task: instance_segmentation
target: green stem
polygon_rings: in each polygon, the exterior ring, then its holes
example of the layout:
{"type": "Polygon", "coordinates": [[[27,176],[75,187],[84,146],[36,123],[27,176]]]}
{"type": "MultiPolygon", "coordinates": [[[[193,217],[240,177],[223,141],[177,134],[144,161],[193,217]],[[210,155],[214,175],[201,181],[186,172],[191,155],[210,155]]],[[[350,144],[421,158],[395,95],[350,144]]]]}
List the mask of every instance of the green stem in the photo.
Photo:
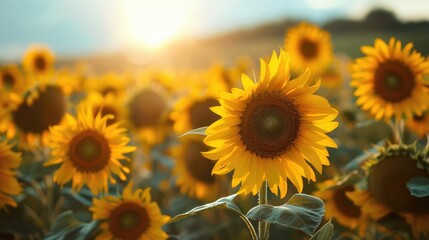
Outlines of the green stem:
{"type": "Polygon", "coordinates": [[[240,217],[245,223],[248,228],[252,238],[252,240],[258,240],[258,236],[252,224],[247,217],[243,214],[239,213],[240,217]]]}
{"type": "MultiPolygon", "coordinates": [[[[268,223],[264,221],[260,221],[258,224],[259,232],[259,239],[262,240],[267,240],[268,238],[269,232],[268,223]]],[[[267,203],[267,183],[265,180],[259,192],[258,205],[266,205],[267,203]]]]}

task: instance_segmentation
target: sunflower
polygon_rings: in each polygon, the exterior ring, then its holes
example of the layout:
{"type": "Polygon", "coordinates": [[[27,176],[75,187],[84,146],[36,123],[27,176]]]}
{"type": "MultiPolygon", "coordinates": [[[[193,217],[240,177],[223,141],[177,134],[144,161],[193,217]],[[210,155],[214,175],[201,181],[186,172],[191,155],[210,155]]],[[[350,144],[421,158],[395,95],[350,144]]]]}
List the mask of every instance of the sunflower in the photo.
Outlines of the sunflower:
{"type": "Polygon", "coordinates": [[[320,80],[313,85],[308,82],[309,76],[309,71],[295,79],[290,80],[290,59],[282,49],[278,57],[274,51],[269,64],[261,59],[260,79],[258,83],[253,82],[247,75],[242,74],[242,82],[244,90],[236,88],[232,89],[232,93],[226,92],[221,94],[220,105],[210,108],[222,118],[211,125],[206,130],[205,143],[215,149],[203,153],[208,159],[217,160],[213,173],[222,175],[234,170],[232,185],[234,187],[241,183],[240,193],[249,193],[256,194],[266,179],[271,191],[283,198],[287,191],[287,178],[291,181],[301,193],[303,186],[302,176],[315,181],[315,175],[309,163],[315,167],[318,172],[322,172],[322,165],[329,165],[327,147],[336,147],[336,143],[325,134],[336,128],[339,123],[331,121],[337,116],[337,111],[331,107],[325,98],[312,94],[320,87],[320,80]]]}
{"type": "Polygon", "coordinates": [[[42,76],[51,73],[54,67],[55,57],[54,53],[52,52],[50,48],[44,45],[33,45],[28,48],[23,57],[22,62],[23,66],[27,73],[31,75],[42,76]]]}
{"type": "Polygon", "coordinates": [[[21,93],[26,89],[27,85],[25,79],[22,75],[17,66],[15,65],[8,65],[0,67],[0,89],[2,89],[8,92],[21,93]]]}
{"type": "Polygon", "coordinates": [[[291,57],[294,61],[290,64],[293,72],[299,74],[303,73],[309,67],[313,74],[317,76],[332,62],[332,46],[329,32],[327,32],[314,25],[304,22],[303,22],[287,31],[285,38],[285,50],[290,53],[291,57]]]}
{"type": "Polygon", "coordinates": [[[356,206],[347,196],[346,193],[353,191],[355,187],[353,185],[337,186],[337,180],[327,180],[317,185],[318,189],[313,195],[320,198],[325,201],[325,218],[328,219],[334,218],[342,225],[347,227],[351,229],[355,229],[359,228],[359,235],[363,237],[367,226],[368,220],[366,216],[361,212],[360,207],[356,206]]]}
{"type": "Polygon", "coordinates": [[[429,101],[428,89],[424,87],[423,76],[429,73],[429,64],[420,54],[412,50],[414,44],[408,43],[402,50],[401,42],[392,37],[387,45],[382,39],[375,39],[374,47],[366,46],[362,47],[362,52],[368,56],[357,59],[352,67],[352,80],[351,85],[356,88],[354,95],[357,96],[357,105],[360,105],[363,110],[367,110],[378,120],[384,118],[389,119],[394,115],[397,119],[401,119],[404,115],[408,118],[412,118],[414,114],[421,115],[423,110],[426,108],[429,101]]]}
{"type": "Polygon", "coordinates": [[[117,97],[123,97],[126,93],[126,91],[130,84],[131,80],[128,74],[120,74],[113,72],[109,72],[101,76],[92,76],[87,79],[84,83],[84,88],[89,92],[94,92],[94,91],[98,92],[104,96],[108,94],[111,94],[117,97]]]}
{"type": "Polygon", "coordinates": [[[123,239],[158,240],[167,239],[168,235],[162,230],[162,226],[167,223],[170,217],[162,214],[157,203],[151,201],[150,191],[149,187],[145,190],[139,189],[134,192],[132,191],[133,185],[132,181],[130,181],[125,188],[121,197],[117,197],[109,196],[102,199],[93,199],[93,204],[90,208],[94,220],[101,220],[101,232],[96,238],[96,240],[123,239]]]}
{"type": "Polygon", "coordinates": [[[405,145],[391,144],[385,148],[380,148],[379,152],[369,158],[363,165],[367,175],[367,185],[366,189],[354,189],[356,191],[345,193],[356,205],[360,206],[362,211],[373,219],[378,220],[390,213],[396,213],[404,217],[410,226],[415,237],[417,237],[422,234],[429,237],[429,226],[427,222],[429,219],[429,197],[423,197],[419,198],[411,195],[406,183],[411,179],[417,177],[429,177],[429,164],[427,161],[428,148],[420,152],[415,145],[405,145]]]}
{"type": "MultiPolygon", "coordinates": [[[[49,84],[45,85],[38,85],[32,88],[32,90],[27,92],[23,98],[19,95],[10,95],[9,102],[6,104],[7,108],[0,112],[1,119],[0,122],[0,132],[7,132],[8,140],[18,135],[20,139],[21,147],[31,147],[41,143],[46,145],[47,137],[49,134],[49,127],[60,123],[63,119],[67,106],[67,99],[60,85],[54,84],[49,84]]],[[[0,104],[4,106],[4,102],[0,98],[0,104]]]]}
{"type": "Polygon", "coordinates": [[[13,147],[5,142],[0,142],[0,182],[3,184],[0,184],[0,208],[3,208],[7,204],[16,207],[17,205],[15,201],[9,196],[14,195],[12,196],[20,194],[22,190],[15,176],[17,174],[14,170],[20,165],[21,159],[21,154],[14,152],[10,149],[13,147]]]}
{"type": "Polygon", "coordinates": [[[94,112],[101,112],[102,117],[110,115],[114,117],[107,120],[107,126],[117,122],[120,122],[124,120],[125,113],[123,105],[124,104],[121,98],[115,97],[115,95],[111,94],[104,95],[104,96],[97,92],[90,92],[82,103],[92,107],[94,112]]]}
{"type": "Polygon", "coordinates": [[[171,150],[171,154],[175,159],[175,165],[173,172],[177,177],[177,184],[180,188],[181,192],[190,196],[198,199],[210,201],[218,198],[221,193],[222,179],[218,176],[212,175],[212,170],[215,164],[214,162],[204,157],[201,153],[211,149],[202,142],[203,137],[198,135],[188,135],[181,138],[179,145],[172,148],[171,150]]]}
{"type": "Polygon", "coordinates": [[[166,87],[159,79],[145,78],[139,78],[138,85],[132,93],[130,93],[130,97],[126,103],[127,113],[127,120],[132,131],[137,134],[138,138],[142,141],[144,145],[151,146],[162,142],[169,132],[171,123],[168,117],[170,113],[170,105],[169,101],[171,94],[166,87]]]}
{"type": "Polygon", "coordinates": [[[421,138],[422,138],[427,134],[429,133],[429,112],[425,111],[420,115],[415,115],[412,117],[413,118],[407,119],[406,123],[405,123],[408,128],[418,136],[421,138]]]}
{"type": "Polygon", "coordinates": [[[177,133],[182,134],[190,130],[211,125],[214,122],[219,119],[219,116],[214,113],[209,109],[212,107],[218,105],[219,102],[217,100],[220,94],[214,89],[213,85],[204,95],[203,89],[197,88],[193,89],[195,90],[183,97],[178,101],[176,103],[170,115],[170,117],[174,123],[173,127],[177,133]]]}
{"type": "Polygon", "coordinates": [[[66,120],[63,124],[52,127],[50,131],[51,137],[49,144],[52,150],[52,159],[46,162],[45,166],[60,164],[61,165],[54,175],[54,181],[62,186],[72,179],[72,189],[79,191],[85,183],[94,195],[98,194],[101,190],[106,192],[108,188],[108,179],[112,183],[117,183],[112,174],[117,175],[122,180],[126,179],[125,173],[129,173],[129,169],[125,167],[121,164],[120,160],[129,160],[124,154],[135,151],[135,147],[130,146],[126,146],[130,139],[125,135],[126,128],[119,128],[118,123],[107,125],[107,121],[113,116],[109,115],[103,117],[99,111],[95,116],[92,107],[82,104],[78,106],[76,119],[70,115],[66,115],[66,120]]]}

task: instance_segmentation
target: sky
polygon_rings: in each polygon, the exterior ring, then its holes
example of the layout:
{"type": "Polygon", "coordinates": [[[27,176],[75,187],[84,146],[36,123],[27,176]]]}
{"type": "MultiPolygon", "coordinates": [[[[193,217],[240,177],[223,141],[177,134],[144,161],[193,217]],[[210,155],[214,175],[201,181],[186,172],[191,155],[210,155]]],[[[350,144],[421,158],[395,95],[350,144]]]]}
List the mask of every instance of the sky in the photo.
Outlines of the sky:
{"type": "Polygon", "coordinates": [[[243,0],[126,0],[119,1],[109,0],[29,0],[0,0],[0,60],[19,59],[31,43],[42,43],[48,45],[59,55],[66,56],[77,56],[95,53],[111,52],[135,46],[142,46],[155,49],[170,41],[192,37],[204,37],[255,26],[288,18],[305,19],[320,24],[335,18],[346,17],[354,19],[362,19],[373,7],[382,7],[392,11],[402,20],[429,20],[427,12],[429,8],[429,0],[362,0],[358,1],[346,0],[267,0],[263,1],[243,0]]]}

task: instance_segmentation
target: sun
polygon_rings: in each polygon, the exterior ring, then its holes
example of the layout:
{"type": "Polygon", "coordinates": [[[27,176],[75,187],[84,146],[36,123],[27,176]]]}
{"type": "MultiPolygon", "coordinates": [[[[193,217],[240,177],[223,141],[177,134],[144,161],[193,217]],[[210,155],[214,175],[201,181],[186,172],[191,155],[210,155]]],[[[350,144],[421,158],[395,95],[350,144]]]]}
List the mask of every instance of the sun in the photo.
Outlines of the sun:
{"type": "Polygon", "coordinates": [[[190,5],[182,1],[154,0],[125,0],[122,5],[125,32],[128,37],[128,41],[133,45],[150,49],[156,49],[175,39],[184,28],[185,22],[190,5]]]}

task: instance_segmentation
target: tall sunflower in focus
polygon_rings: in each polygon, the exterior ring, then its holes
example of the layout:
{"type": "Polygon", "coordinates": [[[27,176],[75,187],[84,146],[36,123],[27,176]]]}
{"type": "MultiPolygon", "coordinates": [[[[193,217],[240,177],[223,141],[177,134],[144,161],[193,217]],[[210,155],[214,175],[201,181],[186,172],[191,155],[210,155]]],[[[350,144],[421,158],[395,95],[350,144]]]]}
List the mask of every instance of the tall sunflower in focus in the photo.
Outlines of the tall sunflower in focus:
{"type": "Polygon", "coordinates": [[[23,57],[22,62],[24,69],[29,75],[38,77],[45,76],[48,74],[52,73],[54,68],[55,56],[51,49],[44,45],[33,45],[28,48],[23,57]]]}
{"type": "Polygon", "coordinates": [[[314,25],[304,22],[288,30],[285,37],[285,49],[290,55],[293,60],[291,63],[291,68],[294,73],[301,74],[309,67],[312,73],[317,76],[332,62],[332,46],[329,32],[327,32],[314,25]]]}
{"type": "Polygon", "coordinates": [[[414,114],[421,115],[422,111],[428,106],[429,98],[428,89],[424,87],[424,83],[423,76],[429,74],[429,64],[420,53],[413,51],[413,43],[408,43],[403,49],[401,42],[392,37],[387,45],[382,39],[376,39],[374,47],[368,46],[362,47],[362,52],[367,55],[356,60],[352,67],[352,80],[351,85],[356,88],[354,93],[357,98],[357,105],[360,105],[362,109],[370,112],[377,120],[383,119],[389,119],[394,115],[396,119],[407,118],[412,118],[414,114]]]}
{"type": "Polygon", "coordinates": [[[409,180],[416,177],[422,177],[429,178],[429,164],[427,161],[428,148],[422,151],[411,145],[403,145],[391,144],[386,148],[381,148],[378,153],[370,157],[364,164],[364,168],[367,174],[367,189],[354,189],[356,191],[345,193],[356,205],[360,206],[362,211],[373,219],[378,220],[392,212],[403,216],[412,229],[413,235],[417,238],[420,236],[429,236],[429,206],[429,197],[423,197],[419,198],[412,195],[406,185],[409,180]]]}
{"type": "Polygon", "coordinates": [[[68,114],[66,120],[63,124],[51,127],[51,137],[50,146],[52,150],[52,159],[46,162],[44,166],[62,164],[54,174],[54,181],[61,186],[72,180],[72,188],[78,192],[85,183],[88,186],[92,193],[96,195],[101,191],[107,192],[108,188],[108,180],[112,183],[116,183],[115,178],[111,175],[117,175],[122,180],[126,179],[125,173],[129,173],[129,169],[123,166],[120,160],[130,160],[124,155],[134,151],[136,147],[127,146],[129,139],[126,135],[126,128],[120,128],[118,123],[107,125],[107,121],[113,116],[109,115],[103,117],[100,112],[94,114],[93,109],[89,106],[82,105],[78,106],[77,115],[77,119],[68,114]]]}
{"type": "Polygon", "coordinates": [[[407,127],[419,137],[422,138],[427,134],[429,134],[429,113],[427,110],[420,115],[414,115],[413,117],[409,119],[405,122],[406,126],[407,127]]]}
{"type": "Polygon", "coordinates": [[[335,142],[325,134],[338,127],[338,123],[333,121],[337,115],[337,111],[331,107],[327,100],[314,94],[320,86],[320,80],[315,84],[309,83],[309,71],[295,79],[290,80],[290,58],[282,49],[278,57],[274,51],[269,64],[261,59],[260,77],[259,82],[255,83],[246,75],[242,75],[242,82],[244,89],[233,88],[232,93],[224,92],[219,100],[220,106],[212,107],[213,111],[222,117],[206,129],[205,143],[215,149],[203,153],[208,159],[217,160],[212,172],[221,175],[234,171],[232,185],[234,187],[241,183],[240,193],[249,193],[256,194],[264,181],[267,181],[271,191],[283,198],[287,192],[287,179],[291,181],[301,193],[303,186],[302,177],[315,181],[315,175],[310,165],[314,166],[318,172],[322,172],[322,165],[329,165],[327,147],[336,147],[335,142]]]}
{"type": "Polygon", "coordinates": [[[132,191],[133,185],[131,180],[125,188],[121,197],[117,197],[109,196],[102,199],[93,199],[93,204],[90,208],[94,220],[101,220],[101,233],[97,235],[96,240],[125,239],[154,240],[168,239],[168,235],[162,230],[162,226],[171,218],[161,213],[157,203],[151,201],[150,191],[149,187],[145,190],[139,189],[134,192],[132,191]]]}
{"type": "Polygon", "coordinates": [[[353,185],[341,186],[336,186],[337,181],[333,180],[327,180],[317,185],[318,189],[313,195],[320,198],[325,201],[325,219],[330,219],[332,218],[336,220],[342,225],[347,227],[351,229],[358,229],[360,238],[364,236],[368,221],[368,217],[363,214],[359,206],[357,206],[348,198],[346,193],[353,191],[355,187],[353,185]]]}
{"type": "Polygon", "coordinates": [[[0,142],[0,180],[1,184],[0,185],[0,208],[2,208],[6,205],[10,205],[16,207],[17,205],[15,201],[10,197],[17,195],[21,193],[22,189],[17,180],[15,176],[16,174],[15,169],[19,167],[21,160],[21,154],[12,151],[11,148],[12,146],[7,144],[6,142],[0,142]]]}
{"type": "Polygon", "coordinates": [[[222,186],[222,179],[218,176],[212,175],[212,170],[215,164],[214,162],[204,157],[201,153],[211,149],[202,142],[202,136],[188,135],[181,138],[178,146],[173,147],[171,150],[171,154],[175,159],[175,165],[173,172],[177,177],[177,184],[180,188],[181,192],[200,199],[210,201],[220,197],[222,186]]]}

